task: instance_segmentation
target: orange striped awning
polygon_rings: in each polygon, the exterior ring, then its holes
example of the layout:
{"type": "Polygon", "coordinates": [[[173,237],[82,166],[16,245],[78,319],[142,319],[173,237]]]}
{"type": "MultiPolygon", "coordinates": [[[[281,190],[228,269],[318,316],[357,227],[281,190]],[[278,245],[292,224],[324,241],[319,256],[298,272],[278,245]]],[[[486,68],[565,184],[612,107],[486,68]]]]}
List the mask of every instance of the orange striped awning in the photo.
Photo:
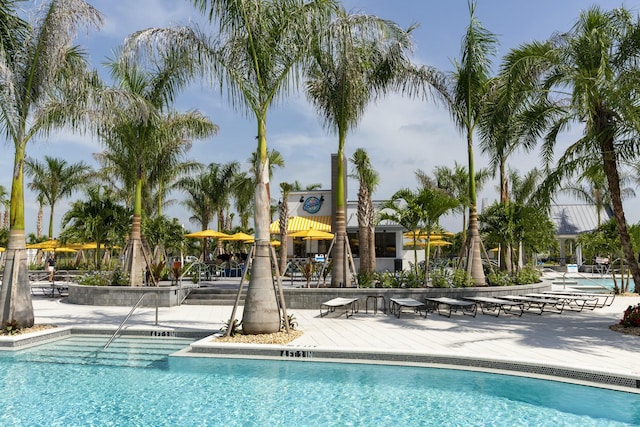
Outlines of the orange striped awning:
{"type": "MultiPolygon", "coordinates": [[[[311,229],[326,232],[331,232],[331,223],[332,219],[331,216],[315,216],[311,217],[303,216],[296,216],[292,217],[289,217],[287,230],[287,234],[289,234],[300,231],[305,231],[311,229]]],[[[270,226],[270,234],[279,234],[280,230],[279,220],[273,221],[270,226]]]]}

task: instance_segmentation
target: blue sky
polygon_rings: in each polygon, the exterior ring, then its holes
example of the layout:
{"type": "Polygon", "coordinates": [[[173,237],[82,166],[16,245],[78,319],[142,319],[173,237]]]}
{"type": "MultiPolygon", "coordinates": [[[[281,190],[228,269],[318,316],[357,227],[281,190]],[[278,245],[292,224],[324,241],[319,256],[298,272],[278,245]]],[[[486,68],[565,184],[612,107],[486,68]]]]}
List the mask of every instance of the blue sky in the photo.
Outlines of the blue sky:
{"type": "MultiPolygon", "coordinates": [[[[452,123],[445,109],[432,103],[391,95],[369,108],[359,127],[348,136],[346,150],[347,157],[358,147],[366,148],[380,176],[380,185],[374,197],[383,200],[402,187],[416,188],[414,172],[418,169],[431,173],[437,165],[453,166],[455,161],[466,166],[466,144],[452,123]]],[[[321,127],[321,122],[300,91],[270,111],[267,127],[268,146],[281,152],[286,162],[285,168],[275,170],[272,187],[274,200],[279,197],[278,182],[298,180],[304,185],[320,182],[325,189],[330,186],[330,156],[337,148],[337,138],[321,127]]],[[[452,69],[452,60],[458,57],[462,35],[468,23],[467,0],[343,0],[347,10],[373,14],[396,22],[403,27],[420,24],[414,33],[414,61],[447,71],[452,69]]],[[[608,10],[623,5],[637,14],[640,9],[640,0],[621,2],[616,1],[546,0],[477,0],[476,15],[485,27],[497,35],[500,43],[495,63],[511,48],[533,40],[544,40],[555,32],[569,30],[581,11],[595,3],[608,10]]],[[[88,50],[91,62],[107,78],[102,63],[128,34],[140,29],[203,21],[189,0],[93,0],[92,4],[104,14],[106,22],[102,30],[79,35],[78,42],[88,50]]],[[[256,124],[233,109],[219,93],[203,84],[195,82],[177,101],[176,110],[200,109],[221,127],[219,134],[209,140],[195,142],[190,157],[203,163],[240,161],[246,169],[246,161],[255,149],[256,124]]],[[[27,155],[40,159],[45,155],[64,158],[71,162],[84,161],[95,166],[91,154],[103,150],[98,141],[87,135],[59,132],[45,139],[37,138],[28,143],[27,155]]],[[[0,184],[9,189],[13,158],[13,145],[4,144],[0,161],[0,184]]],[[[535,152],[513,156],[511,167],[523,173],[540,163],[535,152]]],[[[37,206],[33,194],[26,191],[26,232],[35,232],[37,206]]],[[[186,228],[197,229],[199,225],[188,223],[189,213],[176,204],[164,213],[179,218],[186,228]]],[[[492,203],[497,195],[493,180],[478,195],[479,205],[492,203]]],[[[60,218],[75,197],[58,203],[54,223],[54,236],[60,231],[60,218]]],[[[638,222],[639,203],[636,199],[624,202],[629,222],[638,222]]],[[[441,220],[444,227],[458,232],[462,224],[458,218],[448,217],[441,220]]],[[[349,200],[356,199],[357,181],[349,180],[349,200]]],[[[567,142],[579,135],[581,131],[577,126],[563,137],[567,142]]],[[[476,164],[484,167],[488,163],[476,147],[476,164]]]]}

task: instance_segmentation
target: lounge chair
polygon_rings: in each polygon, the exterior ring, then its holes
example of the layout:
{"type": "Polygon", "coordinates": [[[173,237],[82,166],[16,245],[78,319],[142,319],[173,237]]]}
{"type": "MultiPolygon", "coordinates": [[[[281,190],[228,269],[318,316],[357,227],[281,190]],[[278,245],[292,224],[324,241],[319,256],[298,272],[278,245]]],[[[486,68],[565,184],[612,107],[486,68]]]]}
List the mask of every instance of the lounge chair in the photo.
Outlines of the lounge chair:
{"type": "Polygon", "coordinates": [[[525,302],[513,301],[492,297],[465,297],[465,299],[475,302],[477,306],[480,306],[482,313],[494,315],[498,317],[501,311],[506,314],[510,314],[522,316],[525,308],[525,302]]]}
{"type": "Polygon", "coordinates": [[[321,317],[335,311],[338,307],[339,308],[343,307],[345,310],[345,314],[347,318],[358,312],[358,298],[345,298],[339,297],[322,303],[320,309],[320,313],[321,317]],[[326,309],[326,312],[323,312],[323,309],[326,309]]]}
{"type": "Polygon", "coordinates": [[[462,311],[464,315],[471,315],[475,318],[477,311],[476,302],[445,297],[438,297],[436,298],[425,298],[428,310],[433,311],[437,310],[438,314],[450,317],[452,312],[462,311]],[[446,312],[440,309],[444,306],[447,310],[446,312]]]}
{"type": "Polygon", "coordinates": [[[581,312],[585,307],[592,310],[596,308],[598,303],[598,299],[593,297],[586,296],[580,295],[552,295],[544,293],[531,293],[525,295],[534,298],[553,298],[565,301],[565,307],[571,310],[581,312]]]}
{"type": "Polygon", "coordinates": [[[427,314],[427,309],[426,304],[415,299],[411,298],[390,298],[390,312],[399,318],[403,308],[408,308],[417,313],[421,315],[423,310],[425,319],[427,314]]]}
{"type": "Polygon", "coordinates": [[[566,295],[588,297],[594,298],[598,301],[595,304],[595,308],[601,308],[605,306],[610,306],[613,302],[615,298],[615,293],[595,293],[575,291],[545,291],[544,294],[552,295],[557,297],[566,295]]]}
{"type": "Polygon", "coordinates": [[[537,314],[541,315],[544,311],[561,314],[566,304],[564,300],[552,297],[548,298],[540,298],[525,296],[518,296],[510,295],[508,296],[500,296],[503,299],[522,302],[526,304],[526,309],[528,312],[531,308],[535,308],[540,311],[537,314]]]}

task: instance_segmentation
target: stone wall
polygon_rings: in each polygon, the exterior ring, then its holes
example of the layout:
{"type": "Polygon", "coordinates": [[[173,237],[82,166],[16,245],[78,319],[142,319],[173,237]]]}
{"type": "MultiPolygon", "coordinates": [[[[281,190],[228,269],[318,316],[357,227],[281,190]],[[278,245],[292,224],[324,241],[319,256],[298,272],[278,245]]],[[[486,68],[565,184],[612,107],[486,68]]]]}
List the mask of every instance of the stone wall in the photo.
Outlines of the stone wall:
{"type": "MultiPolygon", "coordinates": [[[[125,306],[132,307],[136,304],[143,294],[157,294],[158,298],[158,306],[163,307],[170,307],[178,305],[182,302],[189,289],[196,285],[190,284],[184,284],[180,286],[138,287],[108,286],[85,286],[69,284],[69,295],[67,301],[73,304],[103,306],[125,306]]],[[[154,296],[146,296],[140,306],[147,307],[155,307],[156,303],[154,296]]]]}
{"type": "MultiPolygon", "coordinates": [[[[528,293],[538,293],[551,290],[551,284],[546,281],[533,284],[510,286],[500,286],[457,288],[412,288],[408,289],[396,288],[306,288],[284,289],[285,300],[287,309],[319,309],[322,303],[337,297],[348,297],[359,298],[360,309],[364,310],[367,303],[367,297],[382,296],[388,306],[389,298],[412,298],[421,301],[426,297],[438,297],[445,296],[453,298],[463,298],[467,296],[485,296],[522,295],[528,293]]],[[[373,307],[373,298],[369,298],[369,308],[373,307]]]]}

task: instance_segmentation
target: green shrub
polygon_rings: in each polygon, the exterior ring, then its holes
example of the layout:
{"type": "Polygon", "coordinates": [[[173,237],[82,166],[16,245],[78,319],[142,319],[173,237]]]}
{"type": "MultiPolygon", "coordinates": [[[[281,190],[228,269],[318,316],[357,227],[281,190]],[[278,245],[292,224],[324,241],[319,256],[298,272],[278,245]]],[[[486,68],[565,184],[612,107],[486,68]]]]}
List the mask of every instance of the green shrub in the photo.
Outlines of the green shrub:
{"type": "Polygon", "coordinates": [[[370,288],[374,287],[376,277],[374,273],[370,272],[368,273],[358,273],[357,275],[358,287],[361,288],[370,288]]]}
{"type": "Polygon", "coordinates": [[[451,279],[451,275],[450,270],[443,268],[439,268],[430,273],[431,282],[434,287],[441,288],[446,288],[450,287],[451,279]]]}
{"type": "Polygon", "coordinates": [[[488,274],[487,277],[489,281],[492,286],[509,286],[514,285],[514,281],[510,274],[506,272],[500,271],[495,271],[488,274]]]}
{"type": "Polygon", "coordinates": [[[527,284],[536,283],[540,281],[540,273],[535,267],[530,264],[528,264],[521,269],[515,276],[515,282],[520,285],[527,284]]]}
{"type": "Polygon", "coordinates": [[[106,271],[95,271],[91,272],[86,273],[78,279],[78,284],[85,286],[108,286],[111,282],[111,275],[106,271]]]}
{"type": "Polygon", "coordinates": [[[129,275],[125,273],[124,273],[122,269],[118,267],[118,268],[114,269],[114,270],[111,275],[110,285],[113,286],[127,286],[129,283],[129,275]]]}
{"type": "Polygon", "coordinates": [[[451,280],[453,287],[469,287],[473,286],[473,282],[471,277],[466,270],[462,269],[454,269],[452,275],[451,280]]]}

